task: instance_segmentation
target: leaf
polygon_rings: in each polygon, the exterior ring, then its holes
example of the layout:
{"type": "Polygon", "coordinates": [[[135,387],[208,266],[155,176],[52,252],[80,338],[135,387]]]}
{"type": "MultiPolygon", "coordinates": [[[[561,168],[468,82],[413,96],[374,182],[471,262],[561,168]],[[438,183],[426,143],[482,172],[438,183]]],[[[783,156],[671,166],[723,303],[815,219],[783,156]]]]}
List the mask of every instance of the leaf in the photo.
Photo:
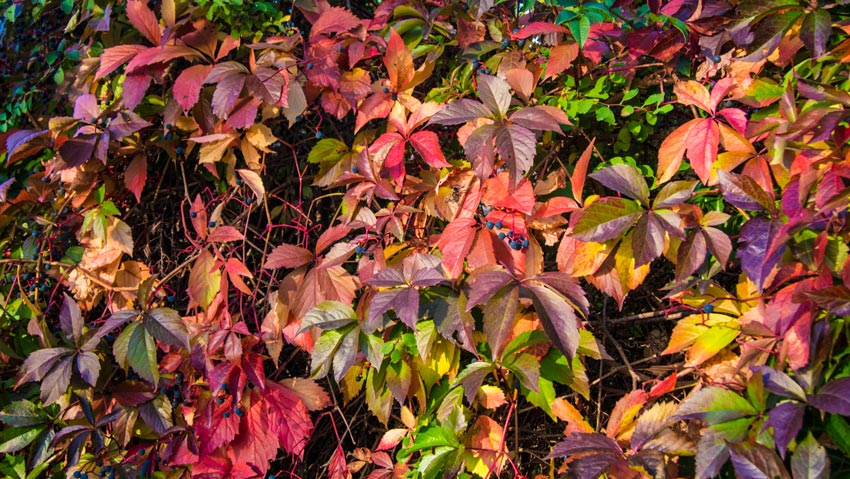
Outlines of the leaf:
{"type": "Polygon", "coordinates": [[[606,198],[595,201],[585,208],[572,230],[571,236],[582,241],[604,242],[621,236],[635,221],[643,211],[637,202],[620,198],[606,198]]]}
{"type": "Polygon", "coordinates": [[[148,40],[154,45],[158,45],[162,36],[162,30],[153,12],[148,8],[146,3],[142,0],[128,0],[126,9],[128,18],[131,24],[148,40]]]}
{"type": "Polygon", "coordinates": [[[514,185],[518,184],[523,174],[531,168],[536,152],[536,138],[533,132],[522,126],[514,124],[511,124],[503,128],[498,129],[495,137],[496,147],[501,157],[505,162],[508,167],[511,179],[514,185]]]}
{"type": "Polygon", "coordinates": [[[532,293],[532,300],[544,330],[555,347],[570,359],[574,357],[580,339],[578,320],[572,307],[560,294],[535,281],[526,283],[522,285],[532,293]]]}
{"type": "Polygon", "coordinates": [[[638,418],[634,426],[634,431],[631,436],[630,443],[632,449],[636,451],[641,449],[643,445],[658,434],[670,424],[672,417],[678,408],[678,404],[671,402],[661,402],[654,405],[643,413],[638,418]]]}
{"type": "Polygon", "coordinates": [[[141,194],[147,179],[147,163],[145,155],[137,155],[130,163],[127,168],[124,175],[124,180],[125,186],[129,191],[133,193],[139,204],[141,201],[141,194]]]}
{"type": "Polygon", "coordinates": [[[806,14],[800,28],[800,39],[815,59],[821,57],[824,53],[830,36],[832,31],[832,19],[828,9],[818,8],[806,14]]]}
{"type": "Polygon", "coordinates": [[[795,452],[791,459],[791,471],[794,479],[827,479],[830,475],[829,459],[828,459],[825,448],[815,439],[810,431],[807,436],[803,441],[799,443],[795,452]]]}
{"type": "Polygon", "coordinates": [[[544,79],[548,79],[554,77],[567,70],[572,64],[578,56],[580,46],[576,43],[565,43],[550,48],[550,53],[546,68],[544,79]]]}
{"type": "Polygon", "coordinates": [[[742,226],[739,241],[744,246],[738,249],[737,255],[741,260],[741,267],[760,292],[766,286],[766,282],[773,269],[777,265],[784,250],[784,245],[768,256],[767,254],[770,243],[775,238],[782,227],[782,223],[779,219],[770,220],[764,217],[753,217],[742,226]]]}
{"type": "Polygon", "coordinates": [[[845,285],[836,285],[834,286],[808,291],[804,293],[807,298],[811,300],[820,307],[827,310],[836,315],[841,316],[850,316],[850,289],[845,285]]]}
{"type": "Polygon", "coordinates": [[[725,463],[729,460],[730,452],[725,440],[714,434],[708,433],[701,436],[698,444],[696,458],[696,479],[709,479],[717,476],[725,463]]]}
{"type": "Polygon", "coordinates": [[[806,401],[806,394],[803,388],[789,376],[783,372],[774,368],[767,366],[751,366],[751,370],[761,373],[764,383],[765,389],[780,396],[793,399],[804,402],[806,401]]]}
{"type": "Polygon", "coordinates": [[[576,19],[568,23],[570,31],[580,47],[584,47],[589,35],[591,26],[590,19],[585,16],[581,16],[576,19]]]}
{"type": "Polygon", "coordinates": [[[844,377],[838,379],[832,380],[820,389],[817,394],[810,396],[807,401],[809,405],[830,413],[845,416],[850,416],[850,377],[844,377]]]}
{"type": "Polygon", "coordinates": [[[706,259],[706,251],[707,249],[704,235],[700,234],[698,230],[692,230],[678,248],[676,262],[676,281],[683,281],[700,268],[704,263],[706,259]]]}
{"type": "Polygon", "coordinates": [[[242,179],[252,191],[258,201],[262,201],[265,194],[265,189],[260,175],[253,171],[248,169],[236,169],[237,172],[242,179]]]}
{"type": "Polygon", "coordinates": [[[685,105],[692,105],[697,107],[708,113],[713,113],[712,103],[708,90],[701,83],[691,80],[675,82],[673,90],[679,103],[685,105]]]}
{"type": "Polygon", "coordinates": [[[0,453],[5,454],[11,454],[22,450],[30,444],[41,432],[45,430],[45,426],[40,427],[24,428],[13,427],[3,430],[0,434],[0,453]]]}
{"type": "Polygon", "coordinates": [[[789,444],[797,435],[802,428],[805,412],[805,404],[794,401],[786,401],[779,404],[768,412],[768,417],[764,424],[764,428],[773,427],[773,434],[775,443],[780,455],[784,458],[789,444]]]}
{"type": "Polygon", "coordinates": [[[295,393],[269,380],[266,384],[266,391],[263,395],[265,401],[268,406],[268,424],[271,431],[277,435],[284,450],[300,458],[303,454],[306,444],[313,431],[313,425],[308,410],[295,393]]]}
{"type": "Polygon", "coordinates": [[[695,119],[689,121],[675,130],[666,137],[659,148],[658,155],[658,163],[657,176],[659,185],[668,181],[678,172],[681,165],[682,160],[690,144],[688,140],[693,129],[703,120],[699,119],[695,119]]]}
{"type": "Polygon", "coordinates": [[[626,164],[618,164],[608,166],[589,175],[592,178],[612,190],[623,194],[633,199],[640,201],[644,204],[649,205],[649,191],[644,176],[638,172],[636,168],[626,164]]]}
{"type": "Polygon", "coordinates": [[[155,338],[167,344],[183,347],[188,350],[191,349],[189,333],[185,323],[179,314],[173,309],[161,307],[151,310],[145,315],[144,322],[145,329],[155,338]]]}
{"type": "Polygon", "coordinates": [[[214,259],[207,249],[204,249],[196,260],[194,265],[190,271],[188,289],[187,290],[190,300],[190,307],[197,306],[203,309],[209,307],[220,288],[221,272],[214,259]]]}
{"type": "Polygon", "coordinates": [[[100,373],[100,361],[97,355],[90,351],[81,351],[76,356],[76,366],[81,378],[91,386],[95,386],[100,373]]]}
{"type": "Polygon", "coordinates": [[[154,339],[138,321],[126,327],[116,340],[113,346],[113,352],[120,365],[127,371],[131,366],[144,380],[157,385],[159,378],[159,371],[156,356],[157,347],[154,339]]]}
{"type": "Polygon", "coordinates": [[[635,260],[635,266],[639,267],[649,263],[659,256],[660,256],[665,245],[665,232],[660,221],[654,213],[650,211],[640,217],[634,228],[631,242],[635,260]]]}
{"type": "Polygon", "coordinates": [[[313,253],[306,249],[296,246],[287,244],[283,244],[276,247],[268,256],[264,268],[268,269],[285,268],[296,268],[307,264],[313,261],[314,257],[313,253]]]}
{"type": "Polygon", "coordinates": [[[142,51],[147,50],[148,47],[141,45],[118,45],[104,49],[99,58],[100,64],[95,76],[96,81],[108,75],[117,69],[122,65],[128,62],[142,51]]]}
{"type": "Polygon", "coordinates": [[[743,443],[729,444],[732,463],[737,477],[741,479],[791,479],[783,464],[774,451],[760,444],[743,443]]]}
{"type": "Polygon", "coordinates": [[[175,79],[172,94],[175,99],[184,112],[190,110],[198,101],[201,89],[205,80],[213,68],[211,65],[193,65],[182,71],[179,76],[175,79]]]}
{"type": "Polygon", "coordinates": [[[478,118],[489,118],[491,114],[485,105],[477,101],[468,99],[462,99],[447,105],[442,109],[433,115],[429,121],[429,124],[450,125],[456,125],[466,123],[474,120],[478,118]]]}
{"type": "Polygon", "coordinates": [[[622,458],[622,451],[617,443],[612,439],[600,433],[573,433],[564,440],[556,444],[550,453],[545,459],[567,456],[571,471],[580,479],[597,479],[612,464],[622,458]],[[581,464],[582,459],[585,463],[581,464]]]}
{"type": "MultiPolygon", "coordinates": [[[[499,358],[511,331],[512,331],[518,307],[519,299],[519,288],[515,286],[511,286],[498,292],[485,304],[484,311],[484,331],[491,349],[493,358],[499,358]]],[[[474,391],[472,395],[474,398],[474,391]]]]}
{"type": "Polygon", "coordinates": [[[418,131],[409,137],[410,143],[428,165],[434,168],[446,168],[452,166],[446,160],[444,156],[436,133],[429,131],[418,131]]]}
{"type": "Polygon", "coordinates": [[[154,399],[139,406],[139,415],[148,426],[157,434],[161,435],[173,426],[172,411],[172,405],[168,398],[164,395],[157,395],[154,399]]]}
{"type": "Polygon", "coordinates": [[[31,402],[25,399],[21,399],[7,404],[0,412],[0,421],[8,426],[17,427],[21,427],[32,426],[46,422],[47,418],[43,411],[31,402]]]}
{"type": "Polygon", "coordinates": [[[718,145],[720,138],[719,128],[716,122],[712,119],[702,119],[697,121],[691,128],[688,133],[687,140],[687,156],[693,169],[703,183],[708,184],[713,164],[717,157],[718,149],[718,145]]]}
{"type": "Polygon", "coordinates": [[[442,263],[444,268],[450,277],[454,279],[459,278],[463,271],[464,263],[475,238],[476,231],[475,226],[479,223],[474,218],[462,217],[458,217],[447,224],[440,236],[438,243],[438,247],[442,253],[442,263]]]}
{"type": "Polygon", "coordinates": [[[503,427],[497,422],[488,416],[479,416],[471,428],[472,434],[470,442],[472,454],[465,456],[465,462],[467,469],[481,477],[487,477],[491,473],[498,477],[507,460],[505,450],[503,427]]]}
{"type": "Polygon", "coordinates": [[[82,335],[83,321],[80,308],[76,301],[66,293],[64,293],[64,299],[59,317],[62,330],[68,338],[72,339],[76,344],[82,335]]]}
{"type": "Polygon", "coordinates": [[[759,184],[750,175],[740,175],[719,170],[718,173],[719,187],[726,201],[733,205],[746,210],[767,211],[775,212],[776,208],[773,201],[759,184]]]}
{"type": "Polygon", "coordinates": [[[290,378],[279,381],[282,386],[294,393],[299,397],[301,401],[309,411],[318,411],[328,407],[332,404],[329,394],[316,381],[306,378],[290,378]]]}
{"type": "Polygon", "coordinates": [[[404,41],[394,29],[390,29],[390,35],[384,59],[384,64],[386,67],[390,83],[396,92],[400,92],[406,89],[413,78],[414,72],[414,68],[412,56],[404,41]]]}
{"type": "Polygon", "coordinates": [[[712,425],[750,416],[754,416],[758,413],[747,400],[736,393],[721,387],[709,386],[689,395],[681,405],[675,416],[675,420],[688,419],[700,419],[712,425]]]}
{"type": "Polygon", "coordinates": [[[313,24],[310,30],[310,39],[321,34],[346,32],[355,28],[361,24],[361,21],[347,9],[340,7],[330,7],[323,11],[318,18],[313,24]]]}
{"type": "Polygon", "coordinates": [[[504,80],[495,76],[480,74],[477,78],[477,88],[478,96],[490,112],[490,117],[498,119],[504,117],[510,105],[511,100],[510,85],[504,80]]]}
{"type": "Polygon", "coordinates": [[[582,194],[586,178],[590,158],[591,159],[594,148],[596,138],[595,137],[585,149],[576,164],[572,174],[570,177],[571,189],[575,200],[579,203],[583,203],[582,198],[582,194]]]}

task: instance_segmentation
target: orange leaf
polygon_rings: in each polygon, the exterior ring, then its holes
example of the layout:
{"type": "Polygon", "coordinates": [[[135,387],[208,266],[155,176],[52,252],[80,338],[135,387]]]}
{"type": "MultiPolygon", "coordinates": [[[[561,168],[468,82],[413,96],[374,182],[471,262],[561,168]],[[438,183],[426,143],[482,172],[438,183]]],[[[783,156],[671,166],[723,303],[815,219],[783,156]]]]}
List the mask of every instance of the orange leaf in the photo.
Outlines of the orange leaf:
{"type": "Polygon", "coordinates": [[[692,105],[712,114],[714,110],[711,106],[712,102],[708,91],[704,85],[692,80],[677,82],[674,86],[674,92],[677,96],[678,102],[684,105],[692,105]]]}
{"type": "Polygon", "coordinates": [[[385,54],[384,61],[387,70],[390,83],[395,92],[398,93],[406,89],[414,74],[414,68],[412,56],[404,41],[394,29],[390,29],[390,37],[385,54]]]}
{"type": "Polygon", "coordinates": [[[658,166],[657,175],[659,184],[669,181],[677,172],[680,166],[685,153],[688,148],[688,138],[691,131],[702,119],[695,119],[689,121],[672,132],[662,143],[658,152],[658,166]]]}

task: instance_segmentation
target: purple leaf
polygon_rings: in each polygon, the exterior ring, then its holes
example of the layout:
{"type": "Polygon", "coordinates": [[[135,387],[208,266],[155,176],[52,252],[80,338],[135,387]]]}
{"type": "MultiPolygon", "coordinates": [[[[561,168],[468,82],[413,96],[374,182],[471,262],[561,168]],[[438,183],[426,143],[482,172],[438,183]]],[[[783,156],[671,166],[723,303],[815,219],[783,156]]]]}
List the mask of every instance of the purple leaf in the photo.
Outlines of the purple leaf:
{"type": "Polygon", "coordinates": [[[802,427],[805,410],[805,405],[795,401],[786,401],[779,404],[768,413],[768,418],[764,425],[764,428],[773,427],[775,444],[781,456],[785,457],[788,444],[794,439],[802,427]]]}
{"type": "Polygon", "coordinates": [[[392,267],[388,267],[381,270],[366,281],[366,283],[372,286],[380,288],[401,286],[406,284],[404,276],[402,272],[392,267]]]}
{"type": "Polygon", "coordinates": [[[850,416],[850,377],[844,377],[829,382],[814,395],[808,398],[808,404],[829,413],[850,416]]]}
{"type": "Polygon", "coordinates": [[[484,179],[488,178],[492,175],[494,170],[495,152],[493,141],[494,135],[500,129],[495,125],[490,124],[479,127],[469,136],[464,146],[464,152],[467,158],[472,164],[475,172],[478,177],[484,179]]]}
{"type": "Polygon", "coordinates": [[[620,198],[605,198],[596,201],[582,211],[579,219],[573,228],[571,236],[582,241],[603,242],[619,237],[627,230],[644,211],[637,202],[620,198]]]}
{"type": "Polygon", "coordinates": [[[80,309],[75,300],[65,293],[62,307],[60,313],[60,324],[61,328],[67,337],[73,340],[74,344],[78,342],[82,334],[83,322],[80,309]]]}
{"type": "Polygon", "coordinates": [[[827,479],[830,475],[830,464],[824,447],[818,443],[818,442],[810,432],[804,440],[799,443],[791,459],[791,470],[794,479],[827,479]]]}
{"type": "Polygon", "coordinates": [[[73,114],[73,117],[84,122],[93,122],[100,116],[100,112],[98,105],[97,97],[92,94],[84,94],[79,96],[75,102],[73,114]]]}
{"type": "Polygon", "coordinates": [[[457,376],[451,386],[453,387],[461,383],[467,401],[471,404],[478,392],[485,378],[493,370],[493,366],[490,362],[476,361],[465,367],[457,376]]]}
{"type": "Polygon", "coordinates": [[[685,202],[691,197],[694,189],[698,183],[697,181],[674,181],[666,184],[658,193],[653,203],[653,209],[668,208],[685,202]]]}
{"type": "Polygon", "coordinates": [[[766,447],[760,444],[742,443],[729,444],[731,458],[737,478],[742,479],[791,479],[782,462],[773,450],[766,447]]]}
{"type": "Polygon", "coordinates": [[[59,148],[59,153],[67,168],[71,168],[79,166],[83,164],[89,160],[94,152],[95,144],[97,140],[97,136],[92,134],[87,134],[67,140],[59,148]]]}
{"type": "Polygon", "coordinates": [[[300,334],[305,331],[314,326],[318,327],[324,330],[338,329],[358,319],[356,313],[349,305],[336,301],[324,301],[313,308],[301,319],[301,326],[297,333],[300,334]]]}
{"type": "Polygon", "coordinates": [[[539,392],[539,385],[538,383],[540,371],[540,363],[537,358],[527,353],[522,353],[515,360],[509,363],[505,363],[504,366],[511,370],[518,378],[523,386],[535,392],[539,392]]]}
{"type": "Polygon", "coordinates": [[[403,262],[403,269],[405,278],[410,285],[416,287],[423,287],[434,286],[446,280],[441,270],[441,261],[437,256],[429,254],[415,254],[405,258],[403,262]]]}
{"type": "Polygon", "coordinates": [[[49,128],[44,130],[20,130],[12,132],[6,139],[7,159],[6,164],[10,164],[17,159],[15,155],[21,147],[25,147],[33,140],[39,138],[49,132],[49,128]]]}
{"type": "Polygon", "coordinates": [[[555,347],[569,359],[574,358],[580,337],[578,320],[572,307],[561,295],[543,284],[531,281],[523,285],[532,293],[532,300],[544,330],[555,347]]]}
{"type": "Polygon", "coordinates": [[[495,140],[497,149],[501,157],[505,162],[510,173],[511,179],[514,185],[518,184],[523,174],[531,168],[536,152],[536,145],[537,143],[535,135],[531,130],[519,125],[511,124],[498,130],[495,140]]]}
{"type": "Polygon", "coordinates": [[[240,94],[242,90],[245,80],[245,76],[228,76],[221,80],[217,85],[212,98],[212,103],[213,113],[220,118],[224,119],[227,118],[240,94]]]}
{"type": "MultiPolygon", "coordinates": [[[[467,311],[465,305],[466,299],[461,291],[459,298],[446,298],[445,303],[447,308],[443,314],[434,313],[434,320],[440,334],[445,338],[460,346],[477,357],[478,353],[473,344],[472,337],[474,329],[474,319],[471,314],[467,311]]],[[[428,306],[439,305],[441,302],[431,302],[428,306]]]]}
{"type": "Polygon", "coordinates": [[[755,284],[760,292],[765,285],[765,281],[774,267],[778,263],[785,248],[784,245],[780,247],[770,256],[765,256],[772,239],[777,236],[779,231],[782,227],[782,222],[777,219],[771,220],[764,217],[755,217],[746,222],[742,227],[739,242],[745,245],[738,250],[738,255],[741,260],[742,269],[755,284]]]}
{"type": "Polygon", "coordinates": [[[156,433],[161,435],[173,425],[171,402],[163,395],[157,395],[153,400],[143,404],[139,408],[139,415],[148,426],[156,433]]]}
{"type": "Polygon", "coordinates": [[[144,320],[145,329],[155,338],[167,344],[183,347],[188,350],[191,349],[189,341],[189,334],[185,323],[181,317],[175,310],[168,308],[156,308],[147,313],[144,320]]]}
{"type": "Polygon", "coordinates": [[[100,372],[100,361],[95,353],[89,351],[85,351],[79,353],[76,357],[76,366],[79,373],[83,380],[87,382],[90,386],[95,386],[100,372]]]}
{"type": "Polygon", "coordinates": [[[832,31],[832,21],[831,16],[828,10],[821,8],[817,8],[806,15],[800,28],[800,39],[815,59],[816,58],[822,56],[826,50],[827,43],[832,31]]]}
{"type": "Polygon", "coordinates": [[[456,125],[465,123],[483,117],[490,117],[491,114],[485,105],[480,102],[469,99],[462,99],[449,104],[430,118],[429,124],[450,125],[456,125]]]}
{"type": "Polygon", "coordinates": [[[596,452],[601,453],[605,452],[617,455],[622,455],[622,450],[618,444],[612,439],[605,435],[600,433],[573,433],[564,440],[556,444],[549,455],[545,459],[557,458],[572,455],[596,452]]]}
{"type": "Polygon", "coordinates": [[[152,125],[152,123],[148,122],[132,111],[122,111],[119,116],[112,121],[107,129],[108,132],[113,138],[118,139],[122,138],[142,129],[152,125]]]}
{"type": "Polygon", "coordinates": [[[66,393],[70,384],[74,355],[68,354],[58,361],[44,377],[41,382],[41,398],[45,405],[51,404],[59,400],[61,396],[66,393]]]}
{"type": "Polygon", "coordinates": [[[850,316],[850,289],[845,285],[837,285],[831,287],[805,292],[805,296],[807,297],[820,307],[825,309],[839,316],[850,316]]]}
{"type": "Polygon", "coordinates": [[[765,211],[775,212],[776,208],[772,200],[764,190],[751,176],[728,173],[723,170],[719,170],[718,174],[719,186],[720,190],[727,202],[744,210],[765,211]]]}
{"type": "Polygon", "coordinates": [[[706,256],[706,245],[704,236],[697,230],[692,230],[688,235],[686,240],[682,242],[678,249],[676,263],[676,280],[681,282],[693,273],[705,262],[706,256]]]}
{"type": "Polygon", "coordinates": [[[563,295],[573,308],[580,310],[586,317],[589,313],[589,304],[584,290],[578,280],[569,274],[557,272],[546,272],[534,277],[533,279],[548,286],[563,295]]]}
{"type": "Polygon", "coordinates": [[[543,130],[552,131],[558,133],[562,133],[561,122],[547,112],[545,108],[533,107],[525,107],[513,113],[510,117],[510,121],[531,130],[543,130]]]}
{"type": "Polygon", "coordinates": [[[504,80],[495,76],[481,74],[478,76],[477,83],[478,95],[482,102],[490,111],[492,115],[498,118],[503,118],[510,106],[511,98],[510,85],[504,80]]]}
{"type": "Polygon", "coordinates": [[[769,391],[780,396],[793,399],[804,402],[806,401],[806,394],[802,387],[788,375],[783,372],[768,366],[752,366],[750,369],[755,372],[760,372],[763,378],[765,388],[769,391]]]}
{"type": "Polygon", "coordinates": [[[648,211],[640,217],[635,226],[631,242],[633,252],[635,259],[635,268],[639,267],[652,261],[659,256],[663,251],[665,240],[665,232],[662,223],[652,211],[648,211]]]}
{"type": "Polygon", "coordinates": [[[644,204],[649,204],[649,190],[646,183],[645,177],[632,166],[624,164],[616,164],[601,169],[589,175],[592,178],[615,192],[621,193],[633,199],[640,201],[644,204]]]}
{"type": "Polygon", "coordinates": [[[714,434],[707,433],[702,435],[697,446],[696,463],[696,479],[707,479],[716,477],[719,473],[722,467],[728,460],[730,456],[729,450],[725,440],[714,434]]]}
{"type": "Polygon", "coordinates": [[[88,351],[93,350],[101,339],[115,329],[136,318],[141,314],[139,311],[131,310],[122,310],[114,313],[99,327],[97,333],[83,345],[82,350],[88,351]]]}
{"type": "Polygon", "coordinates": [[[470,311],[476,306],[489,300],[501,289],[512,281],[514,281],[514,277],[500,266],[496,265],[488,265],[477,269],[470,275],[467,281],[471,286],[466,307],[466,311],[470,311]]]}
{"type": "Polygon", "coordinates": [[[498,293],[484,305],[484,323],[483,328],[489,345],[492,351],[492,358],[499,358],[508,337],[513,328],[519,301],[519,288],[515,286],[511,286],[498,293]]]}
{"type": "Polygon", "coordinates": [[[21,375],[16,383],[18,385],[32,381],[40,381],[53,367],[58,360],[74,352],[72,349],[59,347],[61,348],[49,348],[37,350],[30,354],[24,362],[21,368],[21,375]]]}
{"type": "Polygon", "coordinates": [[[719,229],[711,227],[706,227],[701,231],[708,249],[717,259],[721,266],[725,268],[732,251],[732,244],[728,235],[719,229]]]}

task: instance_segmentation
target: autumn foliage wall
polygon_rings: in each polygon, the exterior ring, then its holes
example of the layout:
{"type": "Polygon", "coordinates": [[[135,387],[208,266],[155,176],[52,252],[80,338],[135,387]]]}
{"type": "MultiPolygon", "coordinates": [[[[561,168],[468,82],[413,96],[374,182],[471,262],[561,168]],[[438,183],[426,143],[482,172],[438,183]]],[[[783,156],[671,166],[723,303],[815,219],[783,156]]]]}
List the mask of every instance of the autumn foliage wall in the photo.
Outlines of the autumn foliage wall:
{"type": "Polygon", "coordinates": [[[850,8],[845,4],[798,0],[390,1],[333,6],[322,0],[286,2],[40,0],[8,5],[0,34],[4,47],[3,177],[0,183],[0,382],[0,473],[12,478],[63,477],[251,478],[256,477],[551,477],[564,473],[580,479],[668,477],[816,478],[847,477],[850,436],[848,201],[850,197],[850,8]]]}

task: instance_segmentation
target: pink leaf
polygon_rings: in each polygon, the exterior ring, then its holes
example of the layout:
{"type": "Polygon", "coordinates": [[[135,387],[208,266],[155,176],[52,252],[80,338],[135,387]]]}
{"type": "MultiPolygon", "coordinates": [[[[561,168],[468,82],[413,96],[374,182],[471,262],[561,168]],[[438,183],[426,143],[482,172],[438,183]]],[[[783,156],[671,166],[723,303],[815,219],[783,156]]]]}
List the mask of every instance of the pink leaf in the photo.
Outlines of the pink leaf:
{"type": "Polygon", "coordinates": [[[194,65],[182,71],[175,81],[173,89],[173,95],[175,99],[184,111],[191,109],[198,102],[200,91],[204,82],[212,69],[212,65],[194,65]]]}
{"type": "Polygon", "coordinates": [[[148,40],[155,45],[159,44],[162,37],[162,29],[157,20],[155,15],[147,6],[147,2],[140,0],[128,0],[126,8],[128,18],[132,25],[148,40]]]}
{"type": "Polygon", "coordinates": [[[340,7],[331,7],[320,14],[319,18],[312,26],[310,33],[310,39],[318,35],[329,33],[341,33],[358,27],[361,23],[360,19],[344,8],[340,7]]]}
{"type": "Polygon", "coordinates": [[[207,240],[211,242],[224,242],[239,241],[245,238],[235,227],[224,225],[226,226],[219,226],[213,229],[208,236],[207,240]]]}
{"type": "Polygon", "coordinates": [[[444,229],[437,244],[442,254],[442,264],[448,274],[451,278],[458,278],[463,271],[463,267],[465,259],[472,245],[475,235],[476,230],[474,227],[478,222],[473,218],[463,217],[459,217],[448,224],[444,229]]]}
{"type": "Polygon", "coordinates": [[[99,67],[95,76],[95,80],[102,78],[114,71],[122,65],[129,61],[142,51],[149,49],[142,45],[117,45],[117,46],[106,48],[99,57],[100,63],[99,67]]]}
{"type": "Polygon", "coordinates": [[[296,268],[309,263],[313,260],[313,253],[306,249],[294,245],[282,244],[274,249],[268,256],[267,260],[264,266],[266,269],[287,268],[296,268]]]}
{"type": "Polygon", "coordinates": [[[132,110],[140,103],[144,96],[150,83],[151,79],[150,75],[143,73],[137,74],[130,74],[126,76],[123,85],[123,95],[122,102],[123,106],[130,110],[132,110]]]}
{"type": "Polygon", "coordinates": [[[128,166],[124,176],[124,182],[127,189],[131,191],[139,203],[142,190],[146,182],[147,176],[147,166],[146,157],[143,155],[137,155],[128,166]]]}
{"type": "Polygon", "coordinates": [[[568,33],[569,31],[564,27],[548,22],[532,22],[527,25],[515,33],[510,34],[513,41],[527,38],[535,35],[553,33],[568,33]]]}

